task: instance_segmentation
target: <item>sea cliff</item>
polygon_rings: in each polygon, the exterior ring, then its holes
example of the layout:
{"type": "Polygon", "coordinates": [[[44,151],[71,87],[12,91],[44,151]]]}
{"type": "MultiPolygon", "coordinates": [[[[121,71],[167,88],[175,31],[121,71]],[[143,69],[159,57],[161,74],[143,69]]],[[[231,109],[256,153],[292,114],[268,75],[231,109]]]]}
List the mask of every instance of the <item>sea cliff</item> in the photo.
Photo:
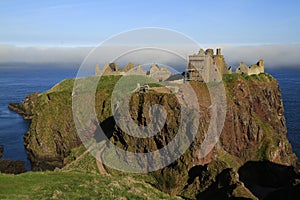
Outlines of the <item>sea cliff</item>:
{"type": "MultiPolygon", "coordinates": [[[[279,83],[270,74],[263,74],[249,76],[236,74],[227,74],[223,76],[226,93],[227,105],[225,123],[219,141],[208,155],[203,158],[199,157],[199,150],[209,124],[211,103],[209,93],[205,83],[191,81],[190,83],[200,100],[198,102],[202,112],[199,119],[200,124],[196,137],[186,152],[178,159],[166,168],[150,173],[157,181],[156,187],[163,191],[173,195],[180,195],[186,198],[214,198],[218,195],[223,198],[236,197],[252,198],[263,197],[268,195],[257,190],[258,187],[267,188],[273,184],[260,186],[257,180],[250,182],[246,176],[242,182],[238,175],[248,170],[249,161],[260,163],[267,162],[282,166],[296,166],[297,159],[286,136],[287,132],[279,83]],[[244,183],[248,184],[246,188],[244,183]]],[[[28,151],[28,156],[32,164],[32,171],[51,170],[64,167],[68,162],[67,158],[73,149],[81,145],[81,141],[76,132],[72,114],[72,89],[74,82],[72,78],[63,81],[48,91],[41,94],[34,94],[27,96],[22,104],[10,104],[9,107],[21,114],[27,119],[32,119],[30,129],[25,135],[25,146],[28,151]]],[[[146,125],[149,121],[149,106],[156,104],[163,105],[168,115],[167,123],[159,134],[148,139],[135,138],[124,133],[113,121],[111,109],[111,93],[120,76],[104,76],[98,86],[95,98],[95,107],[100,125],[105,131],[110,133],[111,142],[123,149],[133,152],[150,152],[160,148],[169,143],[175,135],[179,125],[180,106],[173,93],[160,93],[156,91],[142,92],[136,92],[131,98],[129,111],[133,120],[138,124],[146,125]]],[[[290,180],[296,180],[297,176],[292,168],[289,174],[290,180]]],[[[91,124],[89,132],[95,131],[95,125],[91,124]]],[[[107,167],[108,172],[113,174],[114,170],[107,167]]],[[[271,164],[269,169],[279,170],[271,164]]],[[[292,187],[294,183],[290,183],[286,186],[292,187]]],[[[282,184],[277,187],[282,188],[282,184]]]]}

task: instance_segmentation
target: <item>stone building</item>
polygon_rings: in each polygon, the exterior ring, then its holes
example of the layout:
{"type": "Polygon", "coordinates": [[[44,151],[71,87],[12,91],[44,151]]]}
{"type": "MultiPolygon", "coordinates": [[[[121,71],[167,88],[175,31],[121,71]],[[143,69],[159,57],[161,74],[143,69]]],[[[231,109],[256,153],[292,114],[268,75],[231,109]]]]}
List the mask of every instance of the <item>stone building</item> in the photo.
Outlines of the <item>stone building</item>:
{"type": "Polygon", "coordinates": [[[227,73],[226,63],[224,57],[221,53],[221,49],[217,49],[216,54],[214,54],[214,50],[212,49],[208,49],[205,51],[201,48],[198,53],[199,54],[190,55],[189,58],[189,63],[187,69],[187,75],[186,79],[188,80],[192,80],[204,82],[216,82],[221,81],[223,73],[227,73]]]}
{"type": "Polygon", "coordinates": [[[250,75],[264,73],[264,60],[260,59],[257,63],[250,66],[248,66],[243,62],[242,61],[238,67],[237,67],[235,72],[239,74],[243,74],[250,75]]]}

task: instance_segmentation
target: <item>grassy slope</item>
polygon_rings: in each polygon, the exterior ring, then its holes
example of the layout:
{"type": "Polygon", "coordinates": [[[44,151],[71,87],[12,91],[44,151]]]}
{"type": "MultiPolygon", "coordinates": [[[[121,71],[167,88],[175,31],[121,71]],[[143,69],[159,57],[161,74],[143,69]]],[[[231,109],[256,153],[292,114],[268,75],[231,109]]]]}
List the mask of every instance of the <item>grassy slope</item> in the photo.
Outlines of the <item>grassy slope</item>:
{"type": "Polygon", "coordinates": [[[37,172],[30,172],[18,175],[0,174],[0,199],[178,199],[177,197],[173,197],[160,191],[151,185],[153,181],[143,175],[122,173],[114,170],[111,171],[112,175],[101,175],[98,171],[95,158],[87,152],[83,145],[75,148],[71,151],[70,156],[65,158],[71,162],[62,169],[56,169],[55,171],[37,172]]]}
{"type": "Polygon", "coordinates": [[[30,172],[18,175],[0,174],[0,199],[114,199],[122,197],[122,199],[177,199],[161,192],[150,185],[140,180],[137,180],[129,176],[110,176],[93,173],[74,171],[61,171],[57,172],[30,172]]]}

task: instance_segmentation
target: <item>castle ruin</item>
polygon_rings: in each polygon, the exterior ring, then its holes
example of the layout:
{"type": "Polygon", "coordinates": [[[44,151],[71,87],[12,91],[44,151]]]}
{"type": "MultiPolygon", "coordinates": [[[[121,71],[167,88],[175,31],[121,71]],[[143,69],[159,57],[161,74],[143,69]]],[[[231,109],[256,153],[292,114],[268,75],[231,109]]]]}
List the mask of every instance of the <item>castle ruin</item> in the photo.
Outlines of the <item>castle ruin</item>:
{"type": "Polygon", "coordinates": [[[133,75],[138,75],[147,76],[151,77],[160,82],[167,80],[171,75],[171,72],[165,67],[160,67],[156,64],[154,64],[150,67],[149,71],[147,71],[140,65],[139,64],[136,68],[134,64],[135,63],[130,62],[128,65],[123,67],[123,69],[120,69],[117,64],[118,63],[112,63],[106,64],[102,70],[100,70],[99,65],[100,64],[97,64],[95,69],[95,73],[97,76],[102,75],[106,75],[104,76],[111,75],[126,75],[124,74],[133,75]]]}
{"type": "MultiPolygon", "coordinates": [[[[222,80],[222,74],[233,74],[231,65],[227,70],[227,65],[225,61],[224,57],[221,53],[221,49],[217,47],[215,55],[213,49],[208,49],[205,51],[202,49],[199,50],[198,54],[190,55],[186,74],[186,80],[189,81],[191,80],[203,82],[218,82],[222,80]]],[[[264,62],[261,58],[256,64],[249,66],[242,62],[240,64],[236,69],[235,73],[249,75],[264,73],[264,62]]]]}
{"type": "MultiPolygon", "coordinates": [[[[227,65],[224,57],[221,53],[221,49],[217,47],[215,55],[213,49],[205,49],[207,50],[200,49],[198,53],[188,56],[189,60],[185,74],[183,82],[188,81],[210,82],[218,82],[222,81],[223,74],[231,74],[233,73],[249,75],[264,73],[264,60],[260,60],[255,64],[248,66],[242,61],[234,73],[231,66],[227,70],[227,65]]],[[[98,64],[96,65],[95,74],[98,75],[126,75],[124,74],[149,76],[160,82],[168,80],[172,75],[170,71],[165,67],[160,67],[156,64],[153,64],[147,72],[140,64],[136,68],[134,63],[130,62],[128,65],[123,67],[121,70],[116,62],[106,64],[101,71],[98,64]]]]}

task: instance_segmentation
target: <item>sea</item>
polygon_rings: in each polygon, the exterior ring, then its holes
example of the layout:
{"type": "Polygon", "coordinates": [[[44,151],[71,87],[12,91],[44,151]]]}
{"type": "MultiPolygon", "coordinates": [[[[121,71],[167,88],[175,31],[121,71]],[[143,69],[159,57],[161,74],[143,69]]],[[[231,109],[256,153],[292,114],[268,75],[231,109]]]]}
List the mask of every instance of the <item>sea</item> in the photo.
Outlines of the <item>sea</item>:
{"type": "MultiPolygon", "coordinates": [[[[30,121],[26,121],[18,114],[9,110],[7,106],[11,102],[22,102],[25,96],[36,91],[40,93],[46,91],[62,80],[68,78],[72,78],[76,77],[77,72],[79,65],[49,64],[36,65],[20,64],[17,65],[3,64],[0,67],[0,145],[4,147],[4,151],[3,158],[7,158],[13,160],[20,160],[25,161],[27,170],[30,171],[30,163],[27,158],[27,153],[23,143],[24,139],[23,136],[28,130],[30,125],[30,121]]],[[[278,80],[282,93],[288,132],[288,138],[296,154],[300,159],[300,86],[300,67],[297,68],[266,69],[266,71],[278,80]]]]}

